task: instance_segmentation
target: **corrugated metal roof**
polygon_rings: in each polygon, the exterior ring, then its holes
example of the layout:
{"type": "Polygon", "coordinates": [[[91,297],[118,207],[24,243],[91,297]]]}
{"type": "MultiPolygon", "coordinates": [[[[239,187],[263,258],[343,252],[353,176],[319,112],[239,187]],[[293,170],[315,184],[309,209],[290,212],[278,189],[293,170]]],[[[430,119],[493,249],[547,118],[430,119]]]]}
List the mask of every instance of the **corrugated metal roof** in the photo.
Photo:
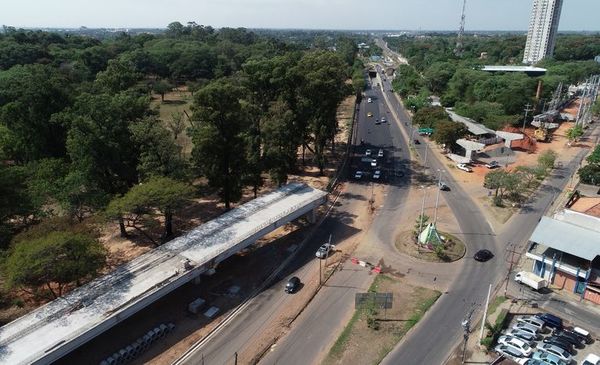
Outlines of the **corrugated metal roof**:
{"type": "Polygon", "coordinates": [[[553,218],[557,220],[562,221],[585,228],[600,233],[600,218],[573,210],[569,209],[564,209],[554,214],[553,218]]]}
{"type": "Polygon", "coordinates": [[[547,217],[542,217],[530,238],[531,241],[553,248],[590,261],[600,254],[600,232],[595,231],[572,224],[547,217]]]}

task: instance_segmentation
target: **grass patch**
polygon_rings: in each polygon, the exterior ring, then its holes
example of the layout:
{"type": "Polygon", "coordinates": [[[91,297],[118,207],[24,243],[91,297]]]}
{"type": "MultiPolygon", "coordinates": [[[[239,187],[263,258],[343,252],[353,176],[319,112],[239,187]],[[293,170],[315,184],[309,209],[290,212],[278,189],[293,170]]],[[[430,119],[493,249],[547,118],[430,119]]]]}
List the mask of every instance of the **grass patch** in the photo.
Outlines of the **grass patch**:
{"type": "Polygon", "coordinates": [[[490,315],[496,312],[497,308],[508,299],[507,297],[503,296],[496,296],[489,305],[488,310],[488,314],[490,314],[490,315]]]}
{"type": "Polygon", "coordinates": [[[465,255],[466,247],[464,243],[455,236],[444,232],[439,232],[439,234],[447,239],[447,244],[441,256],[434,251],[418,245],[415,240],[413,231],[405,231],[398,234],[395,243],[397,249],[401,252],[421,260],[429,262],[452,262],[460,259],[465,255]]]}
{"type": "Polygon", "coordinates": [[[410,329],[414,327],[440,296],[440,292],[420,287],[414,287],[392,277],[384,275],[378,275],[369,288],[368,292],[391,292],[394,296],[394,302],[392,308],[386,310],[370,305],[357,309],[330,349],[323,364],[345,364],[349,363],[372,364],[378,364],[395,346],[410,329]]]}

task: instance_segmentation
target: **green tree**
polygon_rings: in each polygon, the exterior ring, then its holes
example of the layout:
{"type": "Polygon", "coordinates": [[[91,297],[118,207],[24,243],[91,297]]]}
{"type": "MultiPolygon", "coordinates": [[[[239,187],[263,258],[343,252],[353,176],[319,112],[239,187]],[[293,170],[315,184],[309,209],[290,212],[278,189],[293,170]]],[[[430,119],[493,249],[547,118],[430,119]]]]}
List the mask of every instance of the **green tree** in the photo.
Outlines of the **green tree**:
{"type": "Polygon", "coordinates": [[[586,158],[586,161],[590,164],[600,165],[600,144],[598,144],[594,149],[590,155],[586,158]]]}
{"type": "Polygon", "coordinates": [[[163,242],[173,236],[173,217],[176,212],[186,204],[193,194],[193,188],[187,184],[167,177],[152,177],[144,183],[134,186],[125,195],[116,198],[111,201],[106,210],[106,215],[111,218],[120,219],[127,215],[129,222],[129,226],[135,228],[149,238],[155,243],[155,240],[137,226],[143,215],[151,215],[156,211],[160,213],[164,219],[164,232],[162,237],[163,242]]]}
{"type": "Polygon", "coordinates": [[[52,118],[53,114],[61,111],[71,103],[72,88],[67,79],[55,69],[48,65],[34,65],[14,66],[10,70],[0,71],[0,128],[4,130],[2,140],[4,145],[0,148],[9,158],[18,162],[26,162],[45,157],[64,157],[66,133],[68,126],[52,118]]]}
{"type": "Polygon", "coordinates": [[[135,69],[134,65],[130,62],[113,59],[108,61],[107,69],[98,73],[96,79],[96,83],[105,90],[110,93],[117,93],[125,90],[131,87],[140,79],[141,75],[135,69]]]}
{"type": "Polygon", "coordinates": [[[600,187],[600,165],[592,164],[583,167],[578,170],[578,174],[580,178],[583,183],[595,185],[600,187]]]}
{"type": "Polygon", "coordinates": [[[538,158],[538,164],[542,167],[547,171],[553,169],[557,156],[558,156],[556,152],[552,150],[547,150],[543,152],[542,152],[538,158]]]}
{"type": "Polygon", "coordinates": [[[106,249],[93,237],[80,233],[74,233],[66,231],[50,232],[47,236],[25,241],[21,241],[15,244],[10,251],[5,263],[6,284],[11,288],[21,288],[36,289],[44,284],[55,298],[61,297],[65,285],[75,282],[79,285],[81,280],[96,276],[99,270],[105,265],[106,257],[106,249]]]}
{"type": "Polygon", "coordinates": [[[166,93],[171,91],[173,89],[173,85],[168,82],[169,81],[163,80],[158,80],[152,84],[152,90],[156,93],[161,95],[161,101],[164,102],[164,97],[166,93]]]}
{"type": "Polygon", "coordinates": [[[265,118],[263,127],[265,164],[273,180],[280,186],[287,181],[288,174],[294,170],[296,166],[298,146],[298,140],[295,130],[295,117],[293,112],[285,101],[281,99],[272,104],[265,118]]]}
{"type": "Polygon", "coordinates": [[[339,104],[348,93],[345,81],[348,75],[349,68],[337,54],[329,51],[316,51],[305,54],[299,62],[297,70],[304,80],[298,88],[300,102],[305,110],[304,115],[308,117],[308,124],[314,147],[314,159],[322,175],[325,164],[325,145],[331,141],[333,150],[334,137],[337,130],[337,109],[339,104]]]}
{"type": "Polygon", "coordinates": [[[415,114],[413,118],[413,124],[415,124],[422,128],[435,128],[439,121],[449,121],[450,119],[447,113],[443,107],[436,106],[434,107],[425,107],[418,110],[415,114]]]}
{"type": "Polygon", "coordinates": [[[173,137],[176,141],[177,140],[179,135],[185,131],[186,127],[185,119],[184,118],[184,114],[180,112],[173,112],[171,115],[171,119],[167,121],[167,128],[173,133],[173,137]]]}
{"type": "Polygon", "coordinates": [[[225,208],[229,211],[231,202],[237,201],[241,198],[242,190],[242,177],[246,167],[246,150],[244,133],[248,125],[247,117],[240,101],[244,95],[243,89],[235,84],[230,80],[220,79],[211,83],[196,93],[193,109],[193,119],[199,123],[190,129],[194,146],[192,153],[193,162],[200,172],[207,177],[209,185],[217,190],[220,197],[225,204],[225,208]]]}
{"type": "Polygon", "coordinates": [[[444,145],[449,149],[452,150],[458,139],[465,137],[468,133],[467,127],[463,124],[450,121],[439,121],[436,125],[433,133],[432,138],[437,144],[444,145]]]}
{"type": "Polygon", "coordinates": [[[574,142],[578,140],[584,133],[583,128],[579,125],[577,125],[567,130],[567,138],[568,138],[570,142],[574,142]]]}
{"type": "Polygon", "coordinates": [[[140,180],[145,180],[152,176],[166,176],[180,179],[186,177],[186,163],[181,156],[181,149],[175,142],[171,133],[162,125],[161,121],[153,117],[147,117],[139,121],[130,125],[131,137],[132,141],[139,152],[139,160],[137,165],[137,169],[140,180]]]}

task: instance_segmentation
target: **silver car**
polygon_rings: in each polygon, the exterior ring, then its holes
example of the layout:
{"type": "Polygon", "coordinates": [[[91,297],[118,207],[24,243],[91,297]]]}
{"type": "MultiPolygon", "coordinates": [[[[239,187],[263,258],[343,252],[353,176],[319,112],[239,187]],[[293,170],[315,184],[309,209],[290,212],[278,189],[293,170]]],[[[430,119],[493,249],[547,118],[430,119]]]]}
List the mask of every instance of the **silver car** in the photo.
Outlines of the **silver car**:
{"type": "Polygon", "coordinates": [[[572,357],[570,353],[569,353],[565,350],[557,346],[547,343],[539,343],[537,347],[540,350],[547,352],[556,356],[567,363],[569,363],[572,361],[572,357]]]}
{"type": "Polygon", "coordinates": [[[517,360],[525,357],[525,356],[521,351],[514,347],[506,345],[497,345],[494,349],[494,351],[510,359],[517,361],[517,360]]]}
{"type": "Polygon", "coordinates": [[[517,321],[522,323],[526,323],[538,328],[540,331],[544,329],[545,325],[544,321],[534,316],[525,316],[517,318],[517,321]]]}
{"type": "Polygon", "coordinates": [[[520,322],[519,322],[514,325],[513,325],[512,329],[519,331],[526,332],[531,334],[536,335],[538,334],[539,328],[536,327],[526,323],[520,322]]]}

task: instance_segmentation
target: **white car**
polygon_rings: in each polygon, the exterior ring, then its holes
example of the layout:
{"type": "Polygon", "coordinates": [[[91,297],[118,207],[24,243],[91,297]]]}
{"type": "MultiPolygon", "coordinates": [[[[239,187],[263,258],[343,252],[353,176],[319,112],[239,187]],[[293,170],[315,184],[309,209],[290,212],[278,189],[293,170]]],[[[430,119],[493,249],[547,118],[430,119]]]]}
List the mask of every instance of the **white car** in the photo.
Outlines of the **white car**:
{"type": "Polygon", "coordinates": [[[567,363],[569,363],[572,361],[572,357],[570,353],[563,349],[557,346],[547,343],[540,343],[537,345],[537,349],[540,350],[547,352],[556,356],[567,363]]]}
{"type": "Polygon", "coordinates": [[[325,259],[326,257],[330,256],[330,252],[334,249],[335,246],[331,244],[327,243],[326,243],[322,245],[321,245],[315,254],[317,258],[321,259],[325,259]]]}
{"type": "Polygon", "coordinates": [[[464,171],[468,172],[472,172],[472,169],[467,165],[463,163],[460,163],[456,165],[457,168],[464,171]]]}
{"type": "Polygon", "coordinates": [[[515,330],[524,332],[529,333],[535,335],[537,335],[539,330],[538,328],[526,323],[519,322],[514,325],[513,325],[512,329],[515,330]]]}
{"type": "Polygon", "coordinates": [[[588,354],[585,358],[581,364],[582,365],[600,365],[600,356],[593,354],[588,354]]]}
{"type": "Polygon", "coordinates": [[[384,157],[384,153],[383,149],[379,149],[378,153],[378,157],[384,157]]]}
{"type": "Polygon", "coordinates": [[[372,167],[376,167],[377,165],[377,161],[376,159],[372,159],[370,164],[371,164],[372,167]]]}
{"type": "Polygon", "coordinates": [[[372,151],[369,149],[368,148],[365,152],[365,156],[371,156],[372,151]]]}
{"type": "Polygon", "coordinates": [[[525,316],[517,318],[517,321],[522,323],[526,323],[538,328],[540,331],[544,329],[545,323],[544,321],[534,316],[525,316]]]}
{"type": "Polygon", "coordinates": [[[372,103],[372,99],[370,98],[368,98],[367,102],[370,103],[372,103]]]}
{"type": "Polygon", "coordinates": [[[385,117],[382,117],[381,120],[382,123],[386,123],[386,121],[387,121],[385,117]]]}
{"type": "Polygon", "coordinates": [[[361,179],[363,175],[363,172],[361,171],[356,171],[354,177],[356,179],[361,179]]]}
{"type": "Polygon", "coordinates": [[[529,356],[533,351],[532,347],[526,342],[521,339],[508,335],[503,335],[505,336],[501,336],[498,340],[498,343],[514,347],[521,351],[525,356],[529,356]]]}
{"type": "Polygon", "coordinates": [[[380,179],[381,175],[381,171],[380,170],[376,170],[373,174],[372,178],[377,180],[380,179]]]}
{"type": "Polygon", "coordinates": [[[517,360],[525,357],[523,353],[521,351],[514,347],[500,344],[501,345],[497,345],[494,349],[495,352],[515,361],[517,361],[517,360]]]}

